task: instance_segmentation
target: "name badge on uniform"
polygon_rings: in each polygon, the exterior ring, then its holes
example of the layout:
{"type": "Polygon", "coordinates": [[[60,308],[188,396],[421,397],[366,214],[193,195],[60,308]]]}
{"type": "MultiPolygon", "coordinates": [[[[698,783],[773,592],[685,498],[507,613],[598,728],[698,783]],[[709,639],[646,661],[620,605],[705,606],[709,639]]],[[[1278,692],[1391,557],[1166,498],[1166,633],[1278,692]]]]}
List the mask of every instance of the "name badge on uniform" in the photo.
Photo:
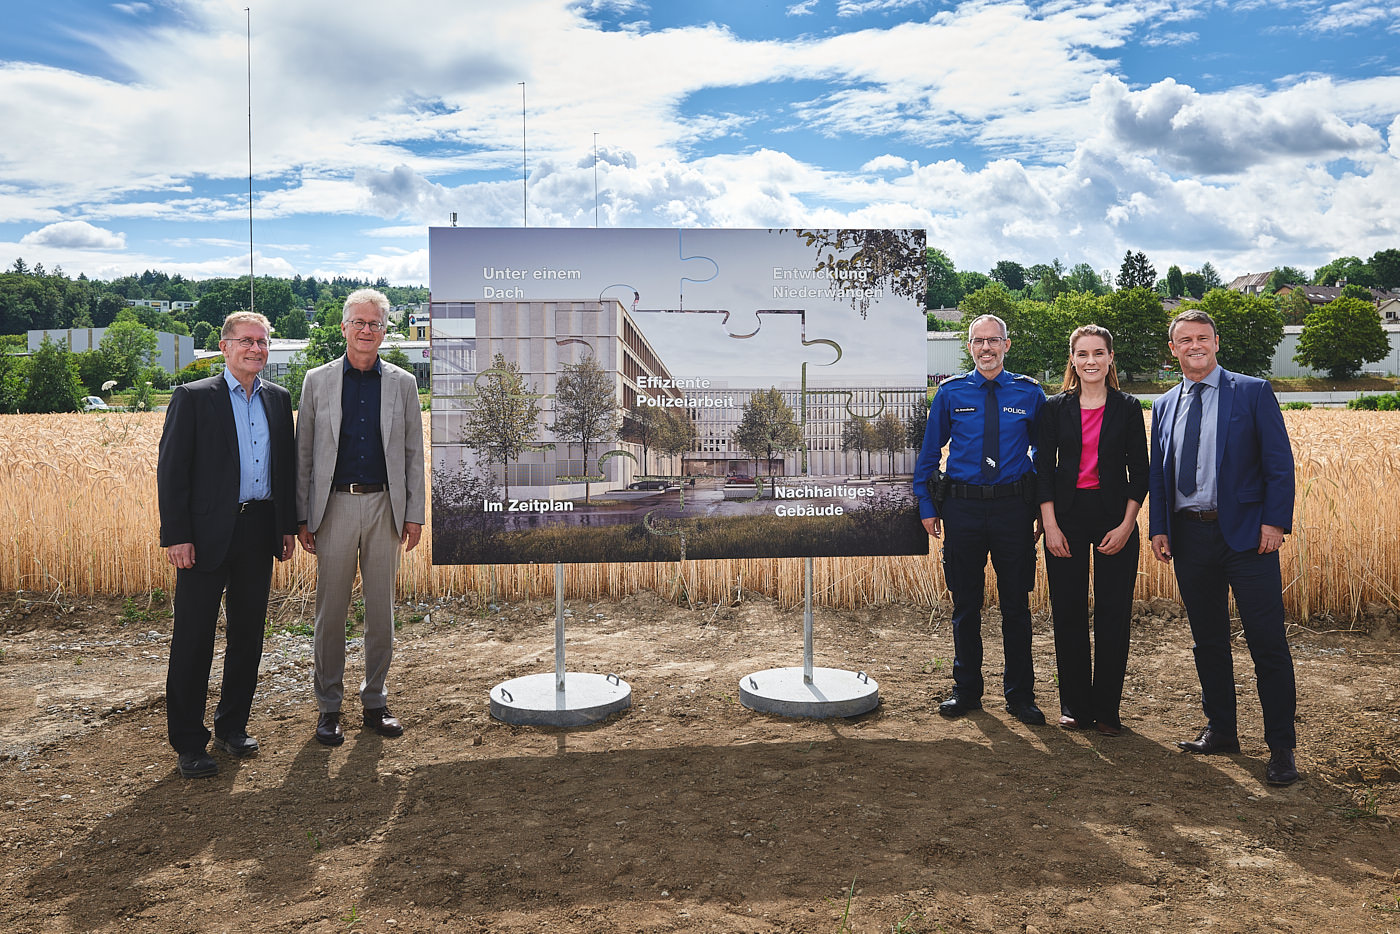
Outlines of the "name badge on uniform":
{"type": "Polygon", "coordinates": [[[977,408],[968,406],[970,407],[956,407],[952,410],[954,414],[958,414],[973,413],[977,411],[977,408]]]}

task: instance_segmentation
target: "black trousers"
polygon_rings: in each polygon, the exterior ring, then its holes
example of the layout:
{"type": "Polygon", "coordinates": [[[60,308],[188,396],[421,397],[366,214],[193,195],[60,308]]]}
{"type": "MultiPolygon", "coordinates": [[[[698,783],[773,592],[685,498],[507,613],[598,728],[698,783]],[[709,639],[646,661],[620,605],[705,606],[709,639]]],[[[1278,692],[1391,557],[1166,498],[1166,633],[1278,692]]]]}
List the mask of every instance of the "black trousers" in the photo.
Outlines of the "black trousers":
{"type": "Polygon", "coordinates": [[[1078,490],[1068,512],[1056,511],[1056,520],[1070,545],[1070,558],[1055,557],[1046,549],[1046,566],[1052,610],[1061,713],[1084,722],[1098,722],[1121,728],[1120,706],[1129,650],[1132,604],[1140,551],[1140,537],[1136,528],[1120,552],[1110,556],[1095,550],[1107,532],[1122,522],[1123,510],[1106,510],[1099,490],[1078,490]],[[1091,565],[1094,597],[1092,663],[1089,618],[1089,589],[1091,565]]]}
{"type": "Polygon", "coordinates": [[[234,732],[246,732],[260,664],[273,562],[267,543],[274,538],[275,514],[271,503],[253,507],[239,517],[223,564],[211,569],[177,569],[174,605],[174,621],[166,688],[167,725],[170,745],[180,754],[204,751],[211,735],[204,723],[220,600],[225,602],[226,648],[219,702],[214,715],[214,732],[222,736],[234,732]]]}
{"type": "Polygon", "coordinates": [[[1235,551],[1225,541],[1217,521],[1206,522],[1177,516],[1171,518],[1171,543],[1175,573],[1192,632],[1195,662],[1202,688],[1202,707],[1210,728],[1231,736],[1238,732],[1228,596],[1232,590],[1255,671],[1267,743],[1271,750],[1292,750],[1295,746],[1296,685],[1292,659],[1286,636],[1279,552],[1260,554],[1255,550],[1235,551]]]}
{"type": "Polygon", "coordinates": [[[959,696],[973,701],[983,695],[983,643],[981,629],[985,587],[985,567],[989,554],[996,574],[1005,660],[1004,693],[1008,703],[1028,703],[1034,701],[1034,676],[1032,660],[1029,597],[1035,575],[1035,547],[1033,531],[1033,508],[1018,495],[994,500],[978,500],[949,497],[941,506],[945,542],[942,555],[945,578],[953,599],[954,685],[959,696]]]}

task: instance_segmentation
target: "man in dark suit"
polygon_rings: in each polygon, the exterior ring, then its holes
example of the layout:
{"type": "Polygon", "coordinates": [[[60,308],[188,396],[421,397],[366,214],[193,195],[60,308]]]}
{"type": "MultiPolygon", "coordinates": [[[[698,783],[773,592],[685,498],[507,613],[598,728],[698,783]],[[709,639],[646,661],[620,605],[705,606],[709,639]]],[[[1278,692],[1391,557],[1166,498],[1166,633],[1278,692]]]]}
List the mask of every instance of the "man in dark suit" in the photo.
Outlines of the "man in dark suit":
{"type": "Polygon", "coordinates": [[[173,633],[167,679],[168,740],[178,754],[179,772],[188,779],[216,775],[217,765],[206,749],[211,735],[204,722],[219,605],[224,599],[227,643],[220,699],[215,712],[213,737],[216,747],[236,757],[255,754],[259,744],[246,733],[258,672],[274,558],[288,561],[295,548],[295,449],[290,393],[258,376],[267,361],[270,324],[263,315],[238,311],[224,320],[219,343],[227,366],[222,374],[176,387],[169,404],[160,445],[157,470],[161,544],[176,572],[173,633]]]}
{"type": "Polygon", "coordinates": [[[1217,364],[1219,339],[1213,320],[1204,311],[1190,310],[1175,316],[1169,330],[1170,350],[1180,363],[1184,380],[1153,403],[1149,505],[1151,544],[1158,561],[1172,561],[1194,639],[1194,652],[1207,724],[1196,740],[1178,743],[1186,751],[1205,754],[1239,751],[1228,595],[1232,589],[1255,668],[1267,742],[1271,752],[1265,778],[1271,785],[1290,785],[1299,778],[1294,759],[1296,692],[1293,664],[1285,632],[1279,548],[1291,527],[1294,496],[1294,464],[1290,443],[1276,397],[1267,381],[1226,371],[1217,364]]]}

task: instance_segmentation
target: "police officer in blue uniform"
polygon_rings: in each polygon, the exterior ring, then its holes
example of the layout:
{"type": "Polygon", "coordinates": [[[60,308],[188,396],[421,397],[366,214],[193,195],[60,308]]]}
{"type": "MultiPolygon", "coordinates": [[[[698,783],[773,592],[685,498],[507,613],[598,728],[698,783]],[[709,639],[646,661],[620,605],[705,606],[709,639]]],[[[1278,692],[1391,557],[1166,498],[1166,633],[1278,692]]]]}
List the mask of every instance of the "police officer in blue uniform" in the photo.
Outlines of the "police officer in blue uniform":
{"type": "Polygon", "coordinates": [[[1034,438],[1044,394],[1036,379],[1004,371],[1003,362],[1010,345],[1004,320],[984,314],[970,324],[968,347],[976,369],[944,381],[933,399],[913,482],[923,525],[935,539],[946,533],[942,558],[946,581],[953,598],[954,690],[938,711],[952,718],[980,708],[983,695],[981,613],[984,598],[986,561],[989,553],[997,579],[1005,657],[1004,688],[1008,712],[1026,724],[1041,725],[1046,721],[1034,698],[1029,597],[1035,574],[1034,438]],[[938,471],[943,445],[949,445],[946,469],[938,471]]]}

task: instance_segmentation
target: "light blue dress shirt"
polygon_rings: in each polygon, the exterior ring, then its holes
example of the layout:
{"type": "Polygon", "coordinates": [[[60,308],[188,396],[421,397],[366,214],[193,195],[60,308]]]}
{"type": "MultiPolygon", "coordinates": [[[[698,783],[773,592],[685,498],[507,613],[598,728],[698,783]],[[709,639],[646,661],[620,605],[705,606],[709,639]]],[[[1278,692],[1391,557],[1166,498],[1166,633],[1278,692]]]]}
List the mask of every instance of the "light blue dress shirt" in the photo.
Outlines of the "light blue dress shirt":
{"type": "Polygon", "coordinates": [[[240,470],[239,502],[271,499],[270,446],[270,430],[262,398],[260,378],[255,376],[251,394],[246,396],[240,383],[227,368],[222,373],[229,389],[238,441],[240,470]]]}
{"type": "MultiPolygon", "coordinates": [[[[1197,481],[1195,493],[1183,495],[1176,489],[1176,477],[1170,478],[1176,499],[1175,510],[1213,511],[1218,509],[1217,480],[1217,423],[1220,393],[1221,369],[1218,365],[1201,381],[1202,409],[1196,476],[1197,481]]],[[[1179,460],[1183,447],[1183,437],[1191,404],[1191,380],[1183,380],[1174,418],[1172,440],[1176,470],[1180,469],[1179,460]]]]}

